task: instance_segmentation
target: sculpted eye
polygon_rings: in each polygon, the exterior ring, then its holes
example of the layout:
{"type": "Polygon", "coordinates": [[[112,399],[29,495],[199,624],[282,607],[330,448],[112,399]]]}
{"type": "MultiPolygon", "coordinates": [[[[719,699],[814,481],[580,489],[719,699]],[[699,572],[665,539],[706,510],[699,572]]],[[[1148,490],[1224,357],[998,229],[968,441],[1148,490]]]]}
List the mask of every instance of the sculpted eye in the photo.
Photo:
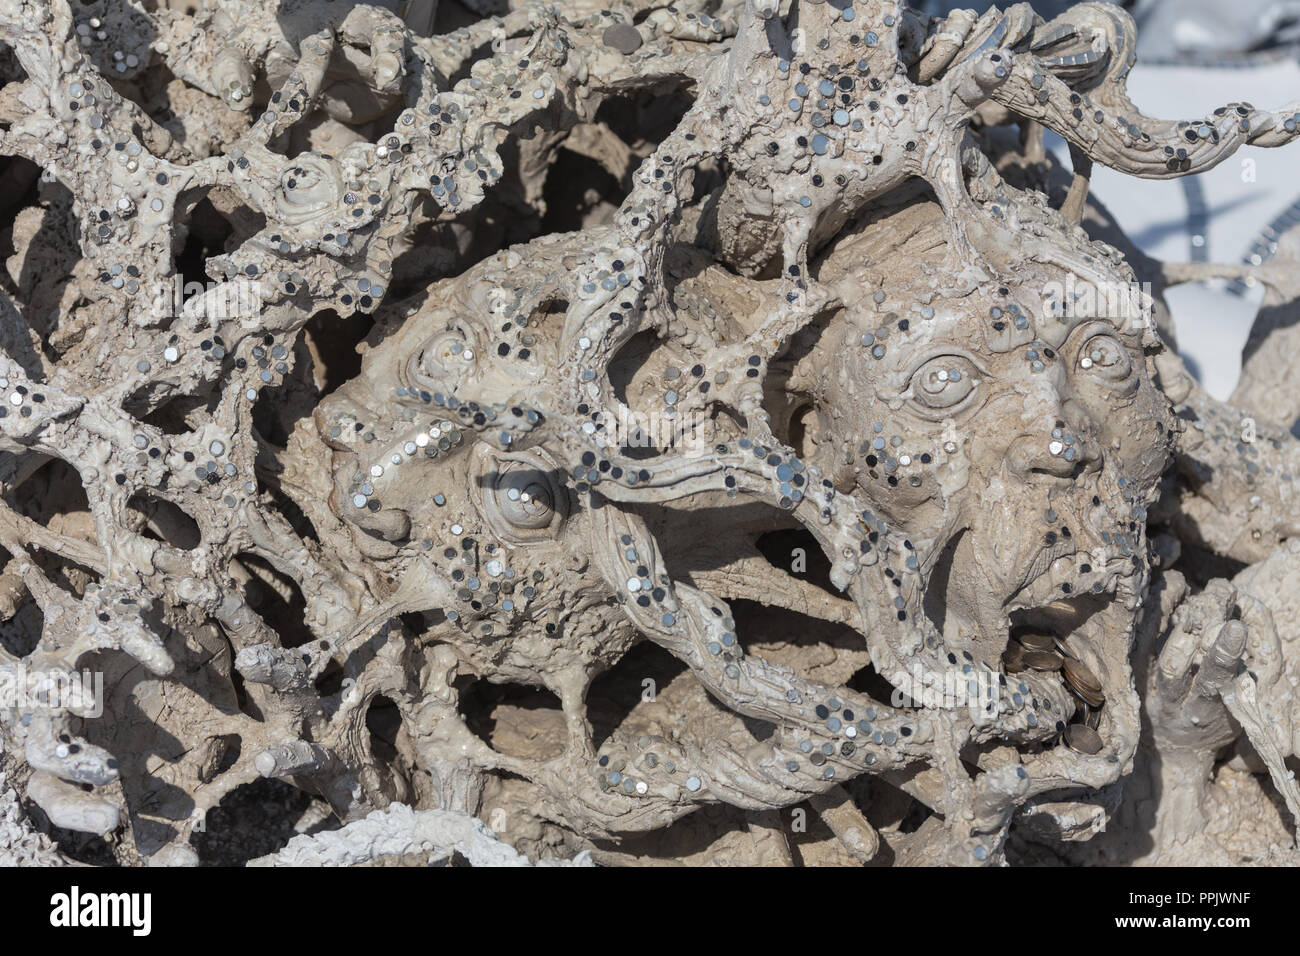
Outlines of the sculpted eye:
{"type": "Polygon", "coordinates": [[[322,157],[310,154],[304,154],[282,170],[274,200],[280,218],[292,225],[299,225],[316,217],[332,207],[337,203],[342,191],[336,165],[322,157]]]}
{"type": "Polygon", "coordinates": [[[305,194],[310,194],[319,188],[325,180],[320,170],[309,166],[301,165],[285,169],[281,175],[281,188],[288,192],[300,190],[305,194]]]}
{"type": "Polygon", "coordinates": [[[950,409],[962,403],[972,394],[978,383],[980,373],[970,360],[960,356],[944,355],[930,359],[913,373],[910,383],[911,397],[919,405],[928,410],[950,409]]]}
{"type": "Polygon", "coordinates": [[[441,379],[451,375],[457,375],[475,366],[477,357],[476,348],[471,338],[456,330],[448,330],[434,336],[426,342],[420,353],[417,364],[417,371],[425,378],[441,379]]]}
{"type": "Polygon", "coordinates": [[[475,445],[474,456],[476,477],[471,480],[471,493],[494,535],[502,542],[520,545],[553,541],[567,514],[567,499],[563,487],[556,482],[553,462],[541,452],[535,450],[517,453],[498,453],[485,443],[475,445]]]}
{"type": "Polygon", "coordinates": [[[502,516],[514,527],[524,529],[539,529],[548,527],[552,522],[555,509],[556,492],[547,474],[538,469],[512,463],[502,468],[494,488],[495,502],[502,516]]]}
{"type": "Polygon", "coordinates": [[[1128,377],[1132,369],[1129,351],[1119,339],[1107,333],[1090,336],[1079,351],[1078,365],[1082,369],[1114,381],[1119,381],[1128,377]]]}

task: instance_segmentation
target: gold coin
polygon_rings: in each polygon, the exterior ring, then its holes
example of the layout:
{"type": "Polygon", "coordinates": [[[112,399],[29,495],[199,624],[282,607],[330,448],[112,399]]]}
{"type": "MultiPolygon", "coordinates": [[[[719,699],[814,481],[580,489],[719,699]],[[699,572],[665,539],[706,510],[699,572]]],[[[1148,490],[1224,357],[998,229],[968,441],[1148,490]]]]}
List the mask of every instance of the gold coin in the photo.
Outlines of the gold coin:
{"type": "Polygon", "coordinates": [[[1009,646],[1002,656],[1002,660],[1007,673],[1018,673],[1023,671],[1027,668],[1024,659],[1025,652],[1023,648],[1014,643],[1009,646]]]}
{"type": "Polygon", "coordinates": [[[1096,731],[1083,724],[1072,724],[1067,726],[1063,734],[1064,741],[1071,750],[1084,755],[1095,755],[1101,751],[1103,747],[1102,739],[1096,731]]]}
{"type": "Polygon", "coordinates": [[[1024,655],[1024,662],[1030,668],[1040,671],[1052,671],[1059,670],[1064,662],[1061,655],[1053,651],[1027,651],[1024,655]]]}

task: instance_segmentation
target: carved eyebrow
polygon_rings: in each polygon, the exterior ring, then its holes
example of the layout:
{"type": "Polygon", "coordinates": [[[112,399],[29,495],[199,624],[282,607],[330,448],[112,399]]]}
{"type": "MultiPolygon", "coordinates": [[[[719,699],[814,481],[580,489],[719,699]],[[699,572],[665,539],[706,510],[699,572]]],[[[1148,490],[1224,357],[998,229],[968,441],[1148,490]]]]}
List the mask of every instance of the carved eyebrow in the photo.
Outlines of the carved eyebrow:
{"type": "Polygon", "coordinates": [[[1106,297],[1093,297],[1090,302],[1082,298],[1061,308],[1062,304],[1058,301],[1058,312],[1054,313],[1045,308],[1040,316],[1035,319],[1035,329],[1041,342],[1059,349],[1077,326],[1089,322],[1106,322],[1122,333],[1132,331],[1134,323],[1145,321],[1140,288],[1113,293],[1106,297]]]}

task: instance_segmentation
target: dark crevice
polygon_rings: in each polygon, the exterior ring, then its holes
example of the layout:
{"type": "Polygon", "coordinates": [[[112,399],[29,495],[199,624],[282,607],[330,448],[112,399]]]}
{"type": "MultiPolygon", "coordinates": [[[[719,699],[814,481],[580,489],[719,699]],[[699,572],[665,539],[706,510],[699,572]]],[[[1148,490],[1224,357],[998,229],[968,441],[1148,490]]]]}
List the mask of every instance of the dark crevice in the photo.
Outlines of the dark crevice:
{"type": "Polygon", "coordinates": [[[305,600],[296,583],[261,558],[247,553],[240,553],[236,559],[249,570],[249,578],[244,589],[246,601],[268,626],[278,633],[282,646],[288,648],[298,647],[315,637],[305,623],[305,600]],[[283,592],[288,592],[288,599],[283,592]]]}
{"type": "Polygon", "coordinates": [[[263,778],[236,787],[206,814],[202,830],[192,833],[191,844],[198,854],[202,866],[240,866],[252,859],[277,852],[299,833],[293,824],[308,810],[314,799],[310,795],[279,779],[263,778]]]}
{"type": "Polygon", "coordinates": [[[23,596],[14,614],[0,623],[0,646],[9,654],[20,659],[26,657],[34,651],[41,638],[44,619],[39,606],[29,594],[23,596]]]}
{"type": "Polygon", "coordinates": [[[544,234],[574,231],[608,221],[623,200],[625,193],[618,180],[594,159],[562,147],[556,151],[554,162],[548,172],[543,195],[547,210],[541,219],[541,229],[544,234]]]}
{"type": "Polygon", "coordinates": [[[564,735],[564,720],[559,697],[545,689],[516,684],[500,684],[478,681],[466,687],[460,695],[460,710],[470,730],[496,751],[513,756],[542,759],[559,755],[564,735]]]}
{"type": "Polygon", "coordinates": [[[401,713],[396,703],[390,699],[381,695],[372,699],[366,713],[366,725],[369,732],[371,753],[383,763],[393,763],[397,757],[397,739],[402,723],[401,713]]]}
{"type": "Polygon", "coordinates": [[[594,744],[597,748],[621,726],[634,709],[650,695],[656,695],[686,669],[686,665],[659,646],[649,641],[644,641],[628,651],[616,665],[596,679],[587,695],[588,717],[592,726],[594,744]]]}
{"type": "Polygon", "coordinates": [[[813,535],[804,528],[771,531],[757,538],[756,547],[772,567],[816,586],[839,599],[845,596],[831,581],[831,564],[813,535]]]}
{"type": "Polygon", "coordinates": [[[367,338],[375,323],[374,317],[363,313],[353,313],[343,318],[332,310],[325,310],[312,316],[305,326],[305,335],[316,365],[314,372],[321,399],[329,395],[340,386],[357,376],[361,372],[362,357],[356,347],[367,338]]]}
{"type": "Polygon", "coordinates": [[[183,550],[192,550],[201,544],[201,531],[195,519],[173,503],[143,489],[136,492],[127,503],[127,510],[140,515],[144,522],[141,534],[183,550]]]}

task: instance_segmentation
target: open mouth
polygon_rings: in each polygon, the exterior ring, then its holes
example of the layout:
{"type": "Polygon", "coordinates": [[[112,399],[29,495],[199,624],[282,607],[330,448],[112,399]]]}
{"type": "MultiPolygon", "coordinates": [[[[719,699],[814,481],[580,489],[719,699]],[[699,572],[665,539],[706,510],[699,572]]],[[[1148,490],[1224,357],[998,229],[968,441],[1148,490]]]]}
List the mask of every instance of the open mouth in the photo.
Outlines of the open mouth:
{"type": "Polygon", "coordinates": [[[1085,627],[1094,613],[1113,602],[1121,584],[1135,572],[1131,561],[1118,555],[1108,557],[1079,549],[1077,543],[1065,538],[1040,549],[1005,579],[1008,583],[1001,586],[986,574],[990,557],[977,551],[972,535],[964,532],[950,540],[928,571],[924,603],[925,611],[950,648],[959,648],[991,662],[997,660],[1015,631],[1032,627],[1062,638],[1085,627]]]}
{"type": "Polygon", "coordinates": [[[951,540],[927,576],[926,613],[938,627],[949,649],[968,652],[996,669],[999,663],[1007,674],[1034,673],[1054,684],[1057,679],[1073,701],[1073,716],[1067,725],[1066,745],[1085,754],[1100,749],[1106,702],[1104,651],[1112,632],[1128,629],[1132,614],[1117,597],[1136,572],[1132,560],[1121,555],[1093,555],[1071,540],[1052,542],[1020,565],[1023,571],[1009,575],[1006,589],[990,588],[986,576],[977,570],[988,565],[973,546],[970,534],[951,540]]]}
{"type": "Polygon", "coordinates": [[[1083,627],[1088,620],[1105,605],[1104,599],[1096,595],[1081,595],[1073,598],[1057,600],[1045,605],[1020,608],[1010,613],[1008,628],[1010,638],[1034,647],[1053,646],[1063,643],[1083,627]]]}
{"type": "Polygon", "coordinates": [[[1087,596],[1069,600],[1061,600],[1042,606],[1019,609],[1009,615],[1007,644],[1002,659],[1009,669],[1055,670],[1060,668],[1062,658],[1072,656],[1073,644],[1087,640],[1088,621],[1106,606],[1103,600],[1095,596],[1087,596]]]}
{"type": "Polygon", "coordinates": [[[1084,753],[1094,753],[1101,746],[1096,731],[1100,724],[1106,697],[1102,675],[1085,661],[1094,659],[1096,629],[1105,627],[1104,612],[1114,603],[1102,595],[1088,594],[1043,605],[1017,609],[1009,615],[1008,640],[1001,658],[1002,667],[1008,675],[1031,671],[1047,675],[1056,674],[1075,702],[1075,728],[1065,735],[1067,745],[1084,753]]]}

